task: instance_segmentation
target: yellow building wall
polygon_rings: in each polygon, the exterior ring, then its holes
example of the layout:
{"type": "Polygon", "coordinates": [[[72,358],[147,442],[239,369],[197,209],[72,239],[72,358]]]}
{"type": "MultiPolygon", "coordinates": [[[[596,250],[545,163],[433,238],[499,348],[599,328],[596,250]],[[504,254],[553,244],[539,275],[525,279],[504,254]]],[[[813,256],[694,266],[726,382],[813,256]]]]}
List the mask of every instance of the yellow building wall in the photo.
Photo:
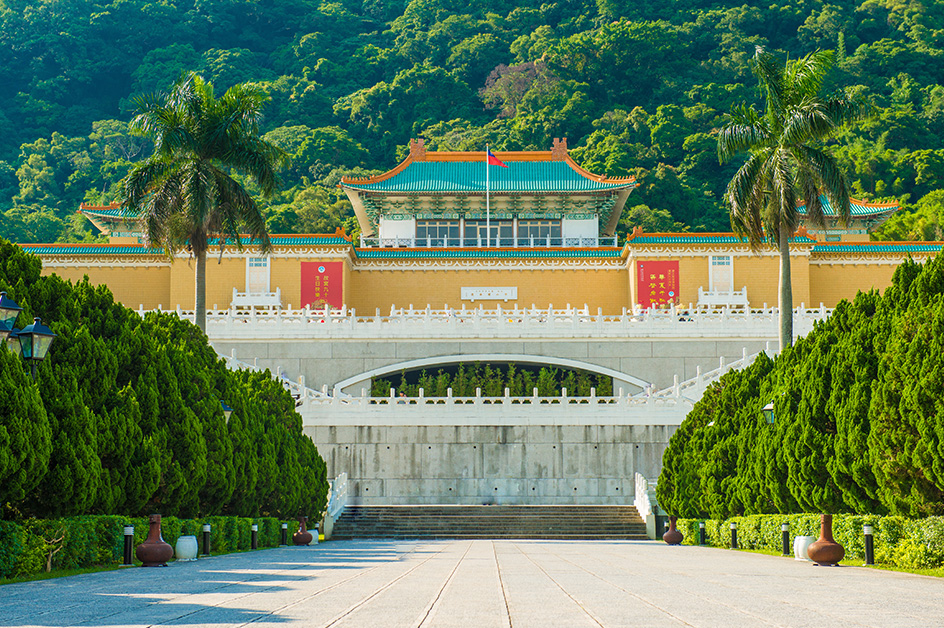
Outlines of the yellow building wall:
{"type": "Polygon", "coordinates": [[[42,275],[55,275],[78,284],[87,275],[93,285],[107,285],[116,300],[127,307],[136,309],[143,305],[144,309],[154,309],[159,305],[167,308],[170,298],[170,289],[171,275],[169,267],[98,267],[95,266],[59,268],[44,265],[42,275]]]}
{"type": "MultiPolygon", "coordinates": [[[[228,308],[232,300],[233,287],[240,291],[245,291],[246,265],[246,258],[223,258],[219,264],[217,255],[208,255],[206,267],[206,308],[211,309],[215,306],[222,309],[228,308]]],[[[172,309],[179,305],[183,309],[193,309],[195,301],[195,275],[196,259],[176,258],[171,265],[171,279],[170,302],[167,306],[172,309]]]]}
{"type": "Polygon", "coordinates": [[[873,288],[883,291],[890,286],[892,277],[898,266],[893,264],[870,264],[864,258],[860,264],[810,264],[813,304],[818,306],[820,302],[829,307],[834,307],[843,299],[852,300],[859,291],[865,292],[873,288]]]}
{"type": "MultiPolygon", "coordinates": [[[[761,307],[765,303],[770,307],[778,306],[779,302],[779,284],[780,262],[779,256],[765,255],[766,256],[743,255],[733,257],[734,281],[734,290],[740,290],[747,286],[747,297],[753,307],[761,307]]],[[[793,293],[793,307],[803,304],[811,305],[809,258],[805,256],[792,256],[791,261],[791,273],[793,293]]],[[[705,286],[709,286],[706,277],[705,286]]]]}
{"type": "Polygon", "coordinates": [[[377,308],[383,314],[389,313],[391,306],[425,308],[427,304],[436,310],[445,306],[453,308],[496,308],[499,304],[503,308],[530,308],[533,304],[539,308],[553,307],[560,309],[569,304],[575,307],[589,306],[592,312],[601,307],[605,314],[621,314],[624,307],[630,307],[629,287],[626,277],[627,269],[623,268],[595,270],[518,269],[506,270],[355,270],[350,273],[350,291],[346,293],[346,304],[362,315],[373,315],[377,308]],[[517,301],[461,301],[461,287],[518,287],[517,301]]]}

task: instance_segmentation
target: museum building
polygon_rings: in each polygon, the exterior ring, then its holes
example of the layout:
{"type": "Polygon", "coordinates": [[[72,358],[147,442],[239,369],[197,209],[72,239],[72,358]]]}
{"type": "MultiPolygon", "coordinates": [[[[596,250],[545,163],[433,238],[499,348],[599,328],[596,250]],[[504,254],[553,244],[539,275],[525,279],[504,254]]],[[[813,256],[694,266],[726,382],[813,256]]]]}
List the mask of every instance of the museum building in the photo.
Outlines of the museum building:
{"type": "MultiPolygon", "coordinates": [[[[778,252],[772,247],[752,251],[747,242],[730,233],[646,233],[637,228],[622,244],[616,241],[615,228],[636,182],[633,178],[610,178],[585,171],[569,157],[565,140],[556,140],[550,151],[495,153],[502,166],[487,165],[486,153],[426,151],[422,140],[413,140],[405,161],[386,173],[363,179],[344,178],[339,184],[353,205],[362,233],[359,246],[344,234],[272,235],[272,254],[260,257],[250,242],[240,250],[231,242],[224,242],[216,263],[207,264],[207,304],[214,307],[345,308],[366,315],[401,308],[540,308],[584,305],[611,315],[641,307],[692,306],[713,307],[777,304],[778,252]]],[[[185,253],[172,258],[143,244],[140,224],[117,206],[82,206],[79,210],[111,239],[108,244],[34,244],[23,248],[43,258],[44,271],[77,281],[87,274],[93,283],[106,283],[119,301],[130,307],[193,309],[194,275],[185,253]]],[[[868,233],[898,209],[895,204],[872,204],[853,200],[850,224],[840,225],[827,201],[828,229],[801,228],[791,241],[794,305],[831,307],[863,290],[888,287],[895,267],[908,257],[923,258],[941,251],[941,243],[869,242],[868,233]]]]}

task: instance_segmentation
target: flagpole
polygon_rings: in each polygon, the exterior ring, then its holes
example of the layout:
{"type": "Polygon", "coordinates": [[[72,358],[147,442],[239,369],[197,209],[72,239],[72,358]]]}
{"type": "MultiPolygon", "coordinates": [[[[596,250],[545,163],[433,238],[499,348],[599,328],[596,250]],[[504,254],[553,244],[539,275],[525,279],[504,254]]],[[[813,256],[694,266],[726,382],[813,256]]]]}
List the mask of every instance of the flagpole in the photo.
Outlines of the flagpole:
{"type": "Polygon", "coordinates": [[[490,185],[489,170],[490,172],[488,157],[489,147],[487,143],[486,158],[485,162],[486,166],[486,247],[490,247],[490,206],[489,189],[490,185]]]}

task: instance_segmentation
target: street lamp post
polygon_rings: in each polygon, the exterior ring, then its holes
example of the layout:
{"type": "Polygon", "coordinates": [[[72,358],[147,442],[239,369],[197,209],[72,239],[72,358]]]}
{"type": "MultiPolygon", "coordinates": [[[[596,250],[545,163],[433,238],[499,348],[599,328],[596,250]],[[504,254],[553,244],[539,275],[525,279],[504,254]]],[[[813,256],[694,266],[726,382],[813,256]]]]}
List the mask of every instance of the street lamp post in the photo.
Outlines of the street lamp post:
{"type": "Polygon", "coordinates": [[[47,326],[43,325],[40,318],[36,316],[33,323],[22,330],[18,334],[18,338],[20,342],[21,354],[23,358],[30,361],[32,377],[35,381],[36,375],[36,364],[44,360],[53,341],[56,336],[47,326]]]}
{"type": "Polygon", "coordinates": [[[56,336],[47,326],[43,325],[40,318],[36,317],[32,324],[21,330],[14,326],[19,313],[24,309],[7,296],[6,292],[0,292],[0,339],[5,342],[10,350],[30,362],[32,379],[36,379],[36,364],[44,360],[53,341],[56,336]]]}
{"type": "Polygon", "coordinates": [[[4,340],[10,335],[14,328],[15,322],[22,308],[11,299],[7,297],[7,292],[0,292],[0,333],[4,340]]]}

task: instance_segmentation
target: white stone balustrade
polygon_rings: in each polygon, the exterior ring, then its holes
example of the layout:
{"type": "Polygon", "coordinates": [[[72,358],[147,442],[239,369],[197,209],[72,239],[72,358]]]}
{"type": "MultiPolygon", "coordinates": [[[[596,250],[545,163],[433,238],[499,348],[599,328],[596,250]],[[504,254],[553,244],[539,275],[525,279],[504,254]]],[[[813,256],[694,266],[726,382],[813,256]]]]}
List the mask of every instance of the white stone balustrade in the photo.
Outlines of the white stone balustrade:
{"type": "MultiPolygon", "coordinates": [[[[353,309],[294,309],[272,311],[207,310],[207,332],[211,339],[333,338],[342,339],[379,338],[390,340],[401,338],[646,338],[776,338],[779,330],[779,312],[777,308],[725,308],[705,310],[697,307],[661,309],[624,309],[623,314],[605,315],[599,310],[592,314],[588,307],[559,309],[481,309],[393,309],[389,315],[358,316],[353,309]]],[[[794,334],[801,337],[813,329],[813,322],[827,318],[832,310],[824,307],[808,308],[802,305],[794,309],[794,334]]],[[[181,318],[192,320],[193,311],[175,310],[181,318]]]]}

